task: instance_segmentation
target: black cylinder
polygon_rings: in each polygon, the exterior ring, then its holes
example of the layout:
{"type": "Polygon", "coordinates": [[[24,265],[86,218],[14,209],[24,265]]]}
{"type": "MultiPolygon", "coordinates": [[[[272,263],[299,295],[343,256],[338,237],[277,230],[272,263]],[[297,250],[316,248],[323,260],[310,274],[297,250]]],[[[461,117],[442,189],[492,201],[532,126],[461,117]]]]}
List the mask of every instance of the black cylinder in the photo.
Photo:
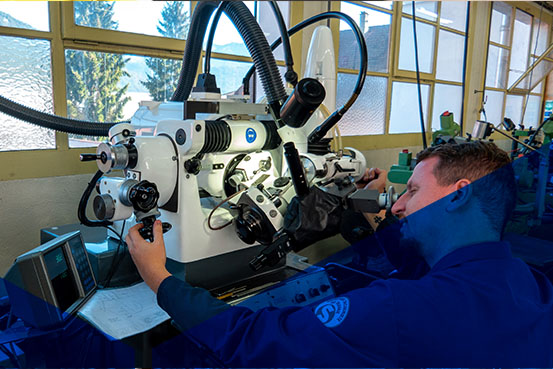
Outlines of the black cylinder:
{"type": "Polygon", "coordinates": [[[284,155],[288,164],[290,174],[297,196],[301,197],[306,195],[309,193],[309,189],[304,170],[303,166],[300,159],[299,154],[293,142],[289,142],[284,144],[284,155]]]}
{"type": "Polygon", "coordinates": [[[302,127],[307,121],[325,98],[325,91],[323,86],[318,80],[311,78],[303,78],[297,85],[293,92],[288,98],[284,104],[280,112],[281,118],[287,125],[296,128],[302,127]]]}

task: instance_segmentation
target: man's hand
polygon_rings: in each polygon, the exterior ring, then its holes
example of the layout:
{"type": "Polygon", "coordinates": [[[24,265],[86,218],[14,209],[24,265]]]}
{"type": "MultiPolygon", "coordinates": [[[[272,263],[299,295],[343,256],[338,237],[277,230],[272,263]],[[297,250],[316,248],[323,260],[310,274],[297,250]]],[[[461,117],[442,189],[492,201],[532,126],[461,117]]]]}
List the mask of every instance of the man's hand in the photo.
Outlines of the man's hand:
{"type": "Polygon", "coordinates": [[[386,185],[387,171],[382,169],[376,168],[367,169],[364,175],[356,184],[358,189],[373,189],[377,190],[381,193],[383,193],[385,189],[386,185]]]}
{"type": "Polygon", "coordinates": [[[130,229],[125,239],[132,258],[141,276],[147,285],[157,294],[159,286],[163,280],[171,275],[167,270],[165,266],[166,260],[166,255],[161,221],[157,220],[154,224],[153,231],[155,240],[151,243],[143,239],[138,230],[144,226],[140,223],[130,229]]]}

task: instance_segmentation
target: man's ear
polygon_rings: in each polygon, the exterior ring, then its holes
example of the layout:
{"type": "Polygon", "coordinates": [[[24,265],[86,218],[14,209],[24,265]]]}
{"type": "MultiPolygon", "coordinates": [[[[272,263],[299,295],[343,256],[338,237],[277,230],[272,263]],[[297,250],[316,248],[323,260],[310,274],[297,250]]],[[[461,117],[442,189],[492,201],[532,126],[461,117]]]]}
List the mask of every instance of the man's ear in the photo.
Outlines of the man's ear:
{"type": "Polygon", "coordinates": [[[462,207],[469,202],[472,197],[472,190],[471,181],[464,179],[457,181],[456,186],[457,190],[450,196],[452,196],[446,208],[446,212],[452,212],[462,207]]]}

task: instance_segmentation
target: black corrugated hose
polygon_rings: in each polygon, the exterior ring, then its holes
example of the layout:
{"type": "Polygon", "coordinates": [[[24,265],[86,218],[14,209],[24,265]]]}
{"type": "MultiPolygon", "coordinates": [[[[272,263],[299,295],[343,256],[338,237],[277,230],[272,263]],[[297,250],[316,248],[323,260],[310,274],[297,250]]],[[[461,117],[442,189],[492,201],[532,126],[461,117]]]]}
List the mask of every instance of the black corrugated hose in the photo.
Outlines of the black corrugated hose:
{"type": "MultiPolygon", "coordinates": [[[[351,17],[346,14],[339,12],[330,11],[316,15],[297,24],[288,31],[288,36],[291,36],[308,26],[318,22],[322,20],[334,18],[343,20],[351,27],[359,47],[360,57],[360,66],[357,79],[356,84],[350,97],[346,103],[332,114],[320,125],[313,130],[308,137],[309,143],[315,143],[325,136],[328,131],[334,126],[349,109],[357,99],[363,87],[365,80],[367,70],[368,54],[366,43],[362,32],[357,24],[351,17]]],[[[249,84],[249,80],[253,74],[256,67],[254,64],[246,74],[243,80],[244,85],[249,84]]],[[[283,40],[279,38],[271,44],[271,51],[277,48],[283,40]]]]}
{"type": "Polygon", "coordinates": [[[30,123],[43,127],[66,133],[83,135],[88,136],[108,136],[109,129],[116,124],[129,122],[105,123],[76,120],[38,111],[15,102],[4,97],[0,96],[0,112],[30,123]]]}
{"type": "Polygon", "coordinates": [[[219,1],[199,1],[193,12],[186,43],[184,52],[183,61],[178,82],[177,87],[170,100],[173,101],[186,101],[192,89],[198,66],[201,54],[203,41],[212,12],[219,6],[219,1]]]}
{"type": "MultiPolygon", "coordinates": [[[[278,70],[277,65],[266,38],[259,25],[245,4],[241,2],[227,1],[224,11],[231,20],[241,35],[250,53],[259,73],[262,84],[269,103],[278,105],[286,99],[286,94],[283,83],[278,70]]],[[[186,44],[182,67],[177,88],[171,99],[173,101],[185,101],[189,96],[195,77],[205,33],[210,16],[217,6],[218,2],[211,1],[207,2],[200,2],[195,10],[191,24],[188,39],[194,41],[186,44]]]]}

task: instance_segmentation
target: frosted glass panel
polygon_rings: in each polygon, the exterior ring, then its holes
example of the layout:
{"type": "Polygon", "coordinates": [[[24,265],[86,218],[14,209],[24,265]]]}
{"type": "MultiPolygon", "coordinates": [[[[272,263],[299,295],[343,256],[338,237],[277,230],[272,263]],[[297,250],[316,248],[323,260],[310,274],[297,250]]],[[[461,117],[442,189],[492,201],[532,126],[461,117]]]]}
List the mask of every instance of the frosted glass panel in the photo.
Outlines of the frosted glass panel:
{"type": "Polygon", "coordinates": [[[486,99],[486,103],[484,107],[486,115],[482,113],[481,118],[496,125],[503,121],[502,113],[504,94],[503,92],[495,91],[485,91],[486,99]]]}
{"type": "MultiPolygon", "coordinates": [[[[434,21],[437,19],[437,1],[417,1],[415,7],[415,16],[429,20],[434,21]]],[[[412,1],[406,1],[402,3],[403,5],[403,11],[404,13],[412,15],[412,1]]]]}
{"type": "MultiPolygon", "coordinates": [[[[373,10],[360,6],[342,2],[341,5],[341,11],[352,17],[359,24],[364,36],[368,50],[368,71],[387,72],[388,68],[389,43],[390,35],[391,15],[383,12],[373,10]]],[[[339,59],[339,68],[359,69],[360,61],[358,44],[353,33],[349,27],[345,22],[340,22],[339,59]]]]}
{"type": "Polygon", "coordinates": [[[0,1],[0,26],[37,30],[42,31],[49,31],[49,19],[48,2],[44,1],[0,1]]]}
{"type": "Polygon", "coordinates": [[[467,2],[459,1],[441,1],[441,12],[440,23],[441,25],[461,31],[465,31],[466,25],[467,6],[467,2]]]}
{"type": "Polygon", "coordinates": [[[489,45],[488,61],[487,65],[486,82],[486,86],[490,87],[501,88],[507,88],[506,83],[507,73],[506,73],[508,62],[509,51],[505,49],[491,45],[489,45]]]}
{"type": "MultiPolygon", "coordinates": [[[[532,20],[532,16],[517,9],[516,14],[513,36],[513,47],[511,52],[510,65],[508,84],[509,86],[513,83],[526,71],[528,64],[530,45],[530,39],[532,20]]],[[[527,86],[521,86],[519,87],[527,88],[527,86]]]]}
{"type": "MultiPolygon", "coordinates": [[[[346,136],[357,135],[361,135],[384,134],[386,106],[387,84],[387,78],[381,77],[367,76],[364,86],[360,95],[353,105],[338,124],[342,135],[346,136]]],[[[337,96],[336,106],[340,108],[350,97],[358,77],[352,74],[338,73],[337,96]]]]}
{"type": "Polygon", "coordinates": [[[105,29],[116,30],[134,33],[182,39],[186,38],[190,22],[190,1],[143,1],[139,2],[129,1],[76,1],[74,7],[75,24],[82,26],[105,29]]]}
{"type": "MultiPolygon", "coordinates": [[[[433,69],[432,62],[433,64],[434,47],[435,27],[418,21],[416,25],[417,31],[417,40],[420,72],[425,73],[432,73],[433,69]]],[[[414,71],[416,70],[415,65],[414,38],[413,35],[413,26],[412,19],[402,18],[399,60],[399,69],[414,71]]]]}
{"type": "Polygon", "coordinates": [[[505,45],[510,45],[509,39],[512,13],[512,7],[502,2],[493,2],[492,14],[492,18],[490,30],[490,41],[505,45]]]}
{"type": "MultiPolygon", "coordinates": [[[[391,111],[389,129],[389,133],[408,133],[421,132],[421,128],[419,108],[418,91],[417,84],[411,83],[393,82],[392,87],[392,94],[391,111]]],[[[428,119],[427,114],[429,85],[421,85],[423,112],[424,121],[426,125],[428,119]]]]}
{"type": "Polygon", "coordinates": [[[454,122],[460,123],[462,99],[462,86],[439,84],[435,84],[432,120],[432,130],[434,131],[440,128],[440,115],[446,111],[452,112],[454,115],[454,122]]]}
{"type": "Polygon", "coordinates": [[[436,73],[436,78],[441,80],[462,82],[464,49],[465,37],[448,31],[440,30],[439,35],[439,40],[436,73]]]}
{"type": "MultiPolygon", "coordinates": [[[[522,112],[523,96],[515,95],[507,95],[505,107],[505,112],[504,117],[510,118],[517,126],[521,122],[522,112]]],[[[501,119],[500,123],[503,120],[501,119]]],[[[494,122],[497,124],[498,122],[494,122]]]]}
{"type": "MultiPolygon", "coordinates": [[[[45,112],[52,113],[53,109],[50,42],[43,40],[34,40],[14,37],[0,36],[0,95],[32,108],[45,112]]],[[[0,114],[0,151],[38,149],[46,149],[55,148],[55,131],[43,128],[0,114]]]]}
{"type": "MultiPolygon", "coordinates": [[[[541,122],[541,96],[530,95],[527,103],[526,110],[524,115],[523,124],[527,127],[532,127],[536,128],[541,122]]],[[[525,100],[526,102],[526,97],[525,100]]]]}

